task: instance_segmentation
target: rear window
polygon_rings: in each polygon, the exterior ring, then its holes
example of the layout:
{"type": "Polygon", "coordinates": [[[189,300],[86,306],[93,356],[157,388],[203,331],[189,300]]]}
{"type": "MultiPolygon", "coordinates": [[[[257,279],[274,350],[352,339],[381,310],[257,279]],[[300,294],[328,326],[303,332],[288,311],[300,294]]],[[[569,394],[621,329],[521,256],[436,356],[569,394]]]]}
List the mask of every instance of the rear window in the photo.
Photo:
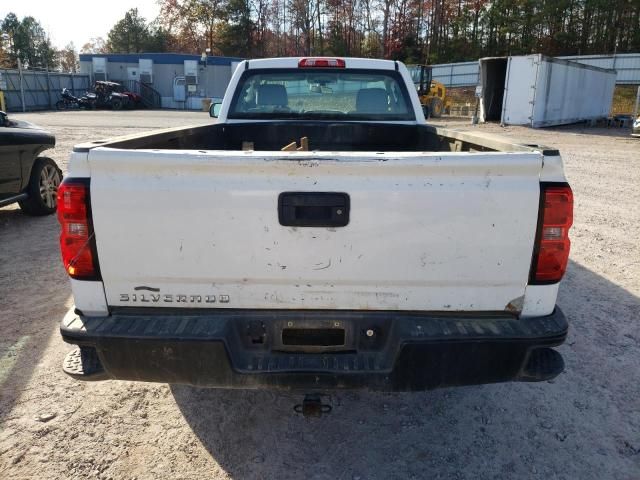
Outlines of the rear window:
{"type": "Polygon", "coordinates": [[[380,120],[415,120],[409,97],[401,77],[397,72],[335,69],[280,69],[276,70],[247,70],[241,78],[229,109],[228,119],[315,119],[380,120]]]}

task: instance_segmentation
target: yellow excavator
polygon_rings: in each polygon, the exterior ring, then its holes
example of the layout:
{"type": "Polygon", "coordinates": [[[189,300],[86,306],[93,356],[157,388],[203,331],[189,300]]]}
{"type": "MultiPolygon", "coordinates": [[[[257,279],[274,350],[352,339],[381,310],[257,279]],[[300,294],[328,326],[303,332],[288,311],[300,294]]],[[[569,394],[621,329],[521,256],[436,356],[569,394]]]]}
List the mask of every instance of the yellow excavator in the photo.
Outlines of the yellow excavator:
{"type": "Polygon", "coordinates": [[[439,118],[442,114],[450,112],[451,101],[446,95],[446,87],[440,82],[433,80],[432,75],[432,67],[428,65],[407,65],[414,84],[418,92],[418,95],[426,118],[439,118]]]}

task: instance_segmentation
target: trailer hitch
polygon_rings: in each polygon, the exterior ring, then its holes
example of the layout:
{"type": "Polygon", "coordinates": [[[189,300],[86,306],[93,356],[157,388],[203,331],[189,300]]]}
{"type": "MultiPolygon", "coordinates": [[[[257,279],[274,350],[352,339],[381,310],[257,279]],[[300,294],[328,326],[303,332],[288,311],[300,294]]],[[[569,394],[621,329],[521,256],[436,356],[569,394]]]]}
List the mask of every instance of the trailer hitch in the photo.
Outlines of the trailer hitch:
{"type": "Polygon", "coordinates": [[[306,394],[301,404],[294,405],[294,411],[302,415],[307,418],[312,417],[320,417],[324,414],[329,414],[332,410],[332,406],[328,403],[322,403],[322,397],[329,397],[329,395],[317,394],[306,394]]]}

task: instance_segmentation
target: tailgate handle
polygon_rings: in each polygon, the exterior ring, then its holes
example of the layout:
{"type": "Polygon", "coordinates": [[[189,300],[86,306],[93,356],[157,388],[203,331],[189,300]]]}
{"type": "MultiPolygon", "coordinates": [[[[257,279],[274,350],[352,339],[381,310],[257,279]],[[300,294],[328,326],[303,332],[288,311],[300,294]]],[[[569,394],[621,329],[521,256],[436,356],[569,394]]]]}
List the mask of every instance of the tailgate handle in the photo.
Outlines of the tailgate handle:
{"type": "Polygon", "coordinates": [[[280,224],[284,226],[307,227],[343,227],[349,223],[349,216],[350,200],[349,195],[345,193],[323,192],[284,192],[279,195],[278,202],[278,214],[280,224]]]}

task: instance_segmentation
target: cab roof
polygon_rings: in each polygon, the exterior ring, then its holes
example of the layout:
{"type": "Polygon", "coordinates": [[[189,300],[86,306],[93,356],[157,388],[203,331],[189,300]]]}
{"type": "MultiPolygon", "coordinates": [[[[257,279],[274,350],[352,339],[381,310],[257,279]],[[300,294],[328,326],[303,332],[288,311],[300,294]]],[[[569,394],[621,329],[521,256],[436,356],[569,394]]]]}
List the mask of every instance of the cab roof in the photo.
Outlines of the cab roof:
{"type": "Polygon", "coordinates": [[[320,59],[337,59],[344,60],[345,64],[345,68],[366,69],[385,70],[397,70],[399,62],[388,60],[371,59],[347,57],[316,57],[310,56],[308,57],[288,57],[274,58],[250,60],[246,60],[240,64],[240,68],[251,69],[292,68],[297,68],[300,61],[307,58],[320,59]]]}

